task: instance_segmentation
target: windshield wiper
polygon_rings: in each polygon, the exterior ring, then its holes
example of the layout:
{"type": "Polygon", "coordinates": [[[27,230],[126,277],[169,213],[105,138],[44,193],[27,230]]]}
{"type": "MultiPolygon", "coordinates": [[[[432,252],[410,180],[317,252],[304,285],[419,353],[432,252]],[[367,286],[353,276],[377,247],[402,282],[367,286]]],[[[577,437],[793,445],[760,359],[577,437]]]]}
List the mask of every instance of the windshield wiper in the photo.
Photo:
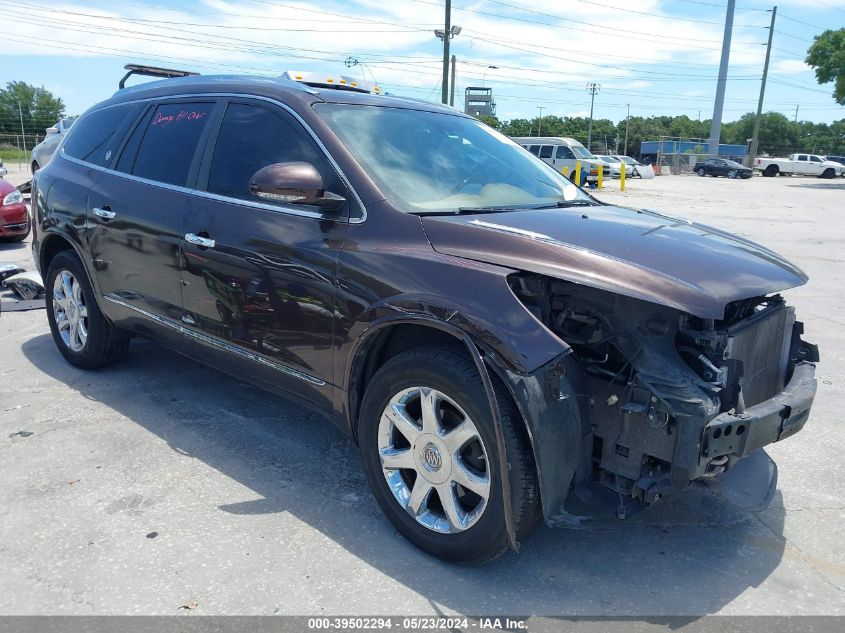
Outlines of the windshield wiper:
{"type": "Polygon", "coordinates": [[[493,213],[497,213],[530,209],[535,207],[460,207],[457,211],[453,212],[455,215],[472,214],[493,213]]]}
{"type": "Polygon", "coordinates": [[[533,208],[538,209],[565,208],[579,206],[594,206],[597,204],[595,202],[588,200],[574,200],[570,201],[559,201],[553,204],[533,208]]]}

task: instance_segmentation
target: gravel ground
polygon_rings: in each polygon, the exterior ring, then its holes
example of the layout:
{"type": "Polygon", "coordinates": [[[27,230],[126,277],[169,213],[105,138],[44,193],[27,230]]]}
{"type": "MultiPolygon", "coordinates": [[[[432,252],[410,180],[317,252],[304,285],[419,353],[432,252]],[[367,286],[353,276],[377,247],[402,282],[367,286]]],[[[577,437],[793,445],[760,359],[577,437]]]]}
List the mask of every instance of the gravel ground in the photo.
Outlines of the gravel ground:
{"type": "MultiPolygon", "coordinates": [[[[0,324],[0,614],[390,614],[483,613],[569,615],[845,614],[845,567],[842,447],[845,443],[839,404],[845,382],[844,181],[786,178],[734,181],[692,177],[662,177],[649,181],[630,180],[624,194],[616,181],[597,195],[605,201],[671,212],[726,228],[770,246],[803,267],[812,278],[808,285],[787,293],[822,353],[817,402],[805,431],[769,450],[780,467],[780,484],[770,509],[757,515],[737,510],[701,490],[665,502],[627,521],[585,532],[541,527],[520,551],[481,567],[451,566],[422,554],[395,532],[380,512],[365,486],[356,448],[322,418],[145,341],[135,341],[125,364],[95,373],[80,372],[64,362],[52,344],[44,311],[2,314],[0,324]]],[[[31,265],[28,245],[0,245],[0,260],[31,265]]]]}

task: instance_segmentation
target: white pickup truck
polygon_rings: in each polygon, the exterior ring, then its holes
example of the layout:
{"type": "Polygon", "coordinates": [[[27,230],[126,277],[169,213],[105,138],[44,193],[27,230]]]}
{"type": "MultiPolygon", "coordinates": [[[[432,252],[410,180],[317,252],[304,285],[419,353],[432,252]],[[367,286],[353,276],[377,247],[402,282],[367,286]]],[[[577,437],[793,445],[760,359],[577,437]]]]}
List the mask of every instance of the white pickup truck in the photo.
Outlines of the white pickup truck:
{"type": "Polygon", "coordinates": [[[822,156],[810,154],[801,154],[795,153],[786,158],[755,158],[754,169],[760,170],[764,176],[772,177],[778,175],[810,175],[827,178],[845,175],[845,165],[828,160],[822,156]]]}

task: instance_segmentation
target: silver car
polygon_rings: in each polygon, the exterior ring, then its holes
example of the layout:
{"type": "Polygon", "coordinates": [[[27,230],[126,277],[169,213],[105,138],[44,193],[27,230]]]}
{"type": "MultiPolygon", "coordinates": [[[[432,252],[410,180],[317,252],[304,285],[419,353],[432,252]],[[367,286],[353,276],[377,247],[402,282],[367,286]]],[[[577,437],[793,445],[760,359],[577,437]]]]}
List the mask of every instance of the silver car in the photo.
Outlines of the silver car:
{"type": "Polygon", "coordinates": [[[72,125],[75,119],[73,118],[64,118],[51,127],[46,128],[46,135],[43,141],[33,148],[31,156],[31,170],[33,174],[39,169],[45,166],[51,159],[60,142],[72,125]]]}

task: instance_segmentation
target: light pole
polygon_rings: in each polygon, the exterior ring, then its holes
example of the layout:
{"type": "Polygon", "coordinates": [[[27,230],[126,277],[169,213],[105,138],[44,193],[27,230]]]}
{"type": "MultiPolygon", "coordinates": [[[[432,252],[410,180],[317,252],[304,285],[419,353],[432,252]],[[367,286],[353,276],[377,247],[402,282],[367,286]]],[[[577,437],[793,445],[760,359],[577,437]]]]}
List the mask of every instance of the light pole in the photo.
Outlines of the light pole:
{"type": "Polygon", "coordinates": [[[627,108],[626,123],[624,143],[623,155],[627,156],[628,131],[629,130],[630,108],[630,104],[627,104],[627,108]]]}
{"type": "Polygon", "coordinates": [[[592,129],[593,117],[594,101],[596,93],[600,90],[601,86],[595,82],[587,83],[586,89],[591,95],[591,106],[589,122],[588,133],[588,139],[587,150],[591,152],[591,143],[592,129]]]}
{"type": "Polygon", "coordinates": [[[492,65],[488,65],[483,74],[482,85],[482,87],[485,87],[486,83],[486,75],[489,69],[498,69],[498,66],[492,65]]]}
{"type": "Polygon", "coordinates": [[[442,104],[448,104],[449,90],[449,68],[450,56],[449,52],[450,40],[461,32],[461,26],[451,26],[451,0],[445,0],[445,28],[434,30],[435,35],[443,41],[442,83],[442,104]]]}
{"type": "Polygon", "coordinates": [[[541,132],[542,112],[544,108],[545,107],[539,106],[536,108],[539,110],[538,125],[538,135],[536,136],[540,137],[541,136],[541,132]]]}

